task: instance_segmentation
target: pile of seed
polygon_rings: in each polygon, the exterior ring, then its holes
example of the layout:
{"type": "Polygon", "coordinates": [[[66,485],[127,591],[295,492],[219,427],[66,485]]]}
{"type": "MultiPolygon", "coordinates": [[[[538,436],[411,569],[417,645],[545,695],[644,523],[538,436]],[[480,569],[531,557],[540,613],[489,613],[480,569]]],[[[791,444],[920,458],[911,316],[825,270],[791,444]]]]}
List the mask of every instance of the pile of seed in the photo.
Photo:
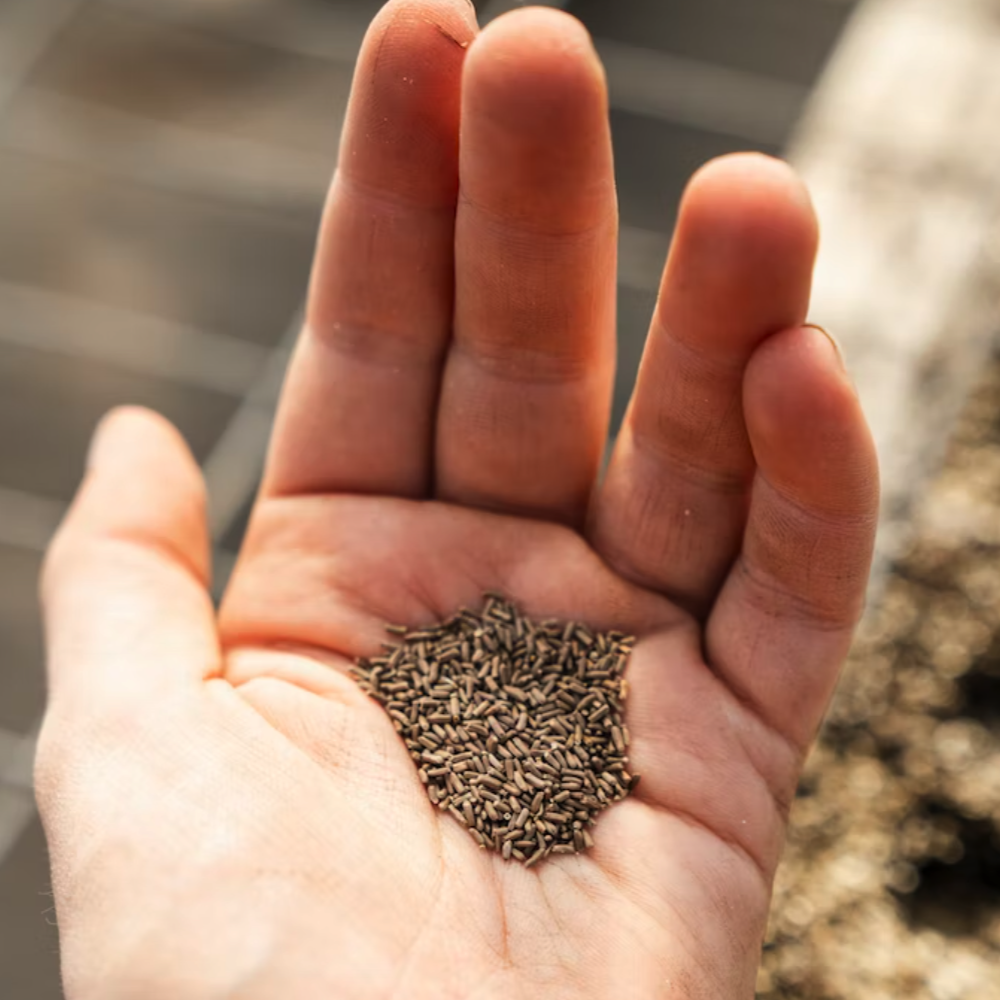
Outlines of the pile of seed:
{"type": "Polygon", "coordinates": [[[482,611],[462,610],[438,626],[411,631],[403,626],[387,626],[398,641],[384,644],[385,655],[357,661],[352,671],[362,689],[383,706],[408,747],[432,803],[464,825],[479,845],[532,866],[550,854],[573,854],[593,845],[588,829],[602,809],[625,796],[639,779],[627,773],[628,730],[622,719],[626,683],[622,675],[635,640],[621,632],[595,633],[579,622],[532,621],[500,595],[486,594],[482,611]]]}

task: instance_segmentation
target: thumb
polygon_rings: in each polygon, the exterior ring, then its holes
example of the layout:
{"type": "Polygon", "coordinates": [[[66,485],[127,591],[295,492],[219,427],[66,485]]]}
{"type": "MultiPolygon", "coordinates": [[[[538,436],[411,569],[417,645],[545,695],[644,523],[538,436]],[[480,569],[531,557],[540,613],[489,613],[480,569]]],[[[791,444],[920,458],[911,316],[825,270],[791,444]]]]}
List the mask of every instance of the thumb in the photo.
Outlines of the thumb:
{"type": "Polygon", "coordinates": [[[129,715],[159,699],[176,693],[180,685],[194,685],[218,672],[220,662],[213,609],[208,590],[209,551],[204,484],[198,467],[178,432],[161,417],[139,408],[113,410],[100,424],[91,447],[85,479],[47,555],[42,581],[50,693],[49,712],[65,722],[93,721],[83,717],[123,711],[129,715]]]}

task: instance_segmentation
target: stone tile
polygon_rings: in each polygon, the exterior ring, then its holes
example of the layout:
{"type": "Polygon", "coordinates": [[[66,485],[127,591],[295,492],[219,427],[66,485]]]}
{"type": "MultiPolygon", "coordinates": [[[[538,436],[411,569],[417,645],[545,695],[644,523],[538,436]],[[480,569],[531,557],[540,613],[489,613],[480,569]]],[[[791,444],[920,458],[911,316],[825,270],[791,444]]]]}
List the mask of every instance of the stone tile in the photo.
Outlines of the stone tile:
{"type": "Polygon", "coordinates": [[[0,668],[0,728],[23,734],[29,732],[44,708],[45,694],[44,655],[37,590],[38,575],[41,567],[40,553],[0,545],[0,648],[4,651],[0,668]]]}
{"type": "Polygon", "coordinates": [[[211,596],[217,607],[221,603],[237,560],[238,554],[229,550],[215,549],[213,553],[211,596]]]}
{"type": "Polygon", "coordinates": [[[48,50],[27,81],[29,86],[162,122],[333,155],[337,147],[342,108],[348,97],[353,68],[350,62],[332,62],[226,36],[220,32],[160,21],[141,12],[92,2],[83,8],[48,50]]]}
{"type": "Polygon", "coordinates": [[[232,336],[223,336],[139,312],[109,307],[84,298],[61,295],[21,284],[11,285],[0,281],[0,342],[75,357],[86,357],[147,375],[151,375],[240,397],[255,384],[268,361],[270,349],[232,336]]]}
{"type": "Polygon", "coordinates": [[[0,547],[9,546],[16,549],[43,552],[64,518],[68,504],[65,499],[46,498],[0,485],[0,547]]]}
{"type": "Polygon", "coordinates": [[[621,285],[640,291],[649,292],[655,291],[659,287],[668,254],[671,236],[666,233],[622,226],[619,232],[618,259],[618,280],[621,285]]]}
{"type": "Polygon", "coordinates": [[[314,240],[314,225],[236,206],[167,193],[15,153],[0,153],[0,279],[49,289],[155,315],[204,329],[266,343],[277,342],[304,295],[314,240]]]}
{"type": "MultiPolygon", "coordinates": [[[[3,757],[1,781],[12,791],[20,790],[29,794],[34,809],[34,771],[38,736],[41,724],[41,717],[27,734],[19,734],[4,730],[4,746],[0,748],[0,753],[3,757]]],[[[0,855],[6,853],[0,850],[0,855]]]]}
{"type": "Polygon", "coordinates": [[[79,169],[85,176],[96,172],[110,182],[121,179],[128,185],[188,196],[201,203],[217,202],[245,210],[258,210],[311,232],[320,214],[334,169],[335,156],[324,153],[312,153],[223,133],[158,122],[86,101],[34,88],[21,90],[7,108],[0,134],[0,147],[41,161],[79,169]]]}
{"type": "Polygon", "coordinates": [[[239,512],[218,543],[224,549],[234,553],[239,552],[256,496],[256,490],[254,490],[247,497],[239,512]]]}
{"type": "Polygon", "coordinates": [[[0,435],[0,486],[59,499],[71,498],[81,474],[88,441],[97,421],[111,406],[127,403],[146,405],[164,414],[179,427],[199,459],[203,459],[237,406],[236,398],[129,372],[85,358],[70,358],[7,345],[0,347],[0,427],[19,428],[19,432],[0,435]]]}
{"type": "Polygon", "coordinates": [[[0,865],[0,986],[3,996],[12,1000],[60,1000],[63,996],[60,983],[57,930],[55,924],[47,850],[40,822],[36,819],[24,831],[13,850],[0,865]]]}
{"type": "Polygon", "coordinates": [[[759,75],[666,53],[643,49],[602,37],[594,41],[608,79],[610,106],[616,109],[705,131],[738,137],[744,142],[784,145],[800,118],[809,96],[809,87],[803,84],[759,75]]]}
{"type": "Polygon", "coordinates": [[[36,809],[33,791],[29,788],[22,787],[0,780],[0,865],[17,843],[25,830],[35,816],[36,809]]]}
{"type": "MultiPolygon", "coordinates": [[[[7,779],[8,772],[12,767],[12,762],[17,756],[23,740],[26,739],[25,735],[10,730],[0,725],[0,784],[9,785],[13,784],[7,779]]],[[[19,781],[17,787],[21,787],[21,782],[19,781]]]]}
{"type": "Polygon", "coordinates": [[[618,286],[618,346],[617,365],[611,422],[611,434],[616,435],[631,396],[643,350],[656,298],[655,292],[637,290],[618,286]]]}
{"type": "Polygon", "coordinates": [[[384,0],[228,0],[208,4],[203,0],[102,0],[108,6],[133,11],[165,23],[172,23],[230,38],[244,40],[269,47],[335,61],[353,62],[366,30],[374,17],[384,4],[384,0]]]}
{"type": "Polygon", "coordinates": [[[745,3],[732,0],[698,0],[694,2],[665,2],[661,0],[630,0],[624,3],[610,3],[605,0],[573,0],[567,8],[587,25],[594,35],[759,74],[802,83],[811,83],[820,71],[852,9],[852,4],[815,0],[754,0],[745,3]]]}
{"type": "MultiPolygon", "coordinates": [[[[668,233],[672,231],[678,203],[688,179],[697,168],[713,157],[750,148],[746,142],[735,138],[653,119],[621,111],[612,111],[611,122],[615,151],[617,181],[622,223],[647,230],[668,233]]],[[[755,150],[776,155],[777,148],[758,145],[755,150]]]]}
{"type": "Polygon", "coordinates": [[[0,93],[7,94],[12,87],[18,86],[24,75],[30,70],[40,54],[50,42],[52,36],[68,16],[72,15],[80,0],[4,0],[0,7],[0,93]]]}

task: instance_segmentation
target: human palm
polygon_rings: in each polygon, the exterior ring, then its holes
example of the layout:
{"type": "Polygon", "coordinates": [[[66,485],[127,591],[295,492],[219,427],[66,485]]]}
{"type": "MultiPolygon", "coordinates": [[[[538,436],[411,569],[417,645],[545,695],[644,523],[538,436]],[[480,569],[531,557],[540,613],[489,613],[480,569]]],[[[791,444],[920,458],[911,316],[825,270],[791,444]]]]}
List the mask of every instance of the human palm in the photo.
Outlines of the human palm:
{"type": "Polygon", "coordinates": [[[98,435],[83,489],[53,548],[45,579],[52,693],[39,756],[39,794],[51,846],[69,1000],[129,997],[750,997],[775,866],[802,756],[822,715],[862,603],[877,499],[875,463],[863,419],[835,350],[820,332],[803,326],[816,235],[808,200],[785,166],[757,157],[728,158],[702,171],[687,191],[637,387],[606,473],[598,486],[613,369],[615,206],[603,82],[585,33],[565,14],[531,9],[502,18],[477,38],[463,0],[394,0],[375,21],[362,52],[335,180],[322,226],[306,326],[289,370],[260,497],[220,614],[207,599],[208,551],[200,474],[173,430],[148,413],[116,413],[98,435]],[[451,816],[432,808],[392,724],[347,675],[351,660],[378,650],[386,623],[427,624],[479,601],[484,590],[500,590],[532,617],[574,618],[639,636],[627,670],[631,768],[643,776],[636,791],[599,817],[592,851],[526,868],[481,850],[451,816]]]}

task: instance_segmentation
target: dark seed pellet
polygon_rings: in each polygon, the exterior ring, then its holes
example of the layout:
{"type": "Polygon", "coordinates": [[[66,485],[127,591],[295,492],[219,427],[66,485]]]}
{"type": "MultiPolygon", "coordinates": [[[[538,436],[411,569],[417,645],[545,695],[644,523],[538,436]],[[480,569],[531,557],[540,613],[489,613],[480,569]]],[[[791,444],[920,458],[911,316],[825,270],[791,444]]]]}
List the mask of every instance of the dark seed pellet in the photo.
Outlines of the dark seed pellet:
{"type": "Polygon", "coordinates": [[[629,733],[623,719],[626,682],[622,675],[635,640],[620,632],[595,633],[581,622],[532,621],[499,594],[490,593],[479,613],[463,608],[442,624],[413,630],[392,623],[386,630],[397,642],[383,643],[384,653],[356,662],[352,671],[363,691],[382,705],[409,750],[431,802],[466,828],[479,846],[532,867],[551,854],[573,854],[594,846],[587,829],[602,809],[626,796],[639,780],[626,769],[629,733]]]}

